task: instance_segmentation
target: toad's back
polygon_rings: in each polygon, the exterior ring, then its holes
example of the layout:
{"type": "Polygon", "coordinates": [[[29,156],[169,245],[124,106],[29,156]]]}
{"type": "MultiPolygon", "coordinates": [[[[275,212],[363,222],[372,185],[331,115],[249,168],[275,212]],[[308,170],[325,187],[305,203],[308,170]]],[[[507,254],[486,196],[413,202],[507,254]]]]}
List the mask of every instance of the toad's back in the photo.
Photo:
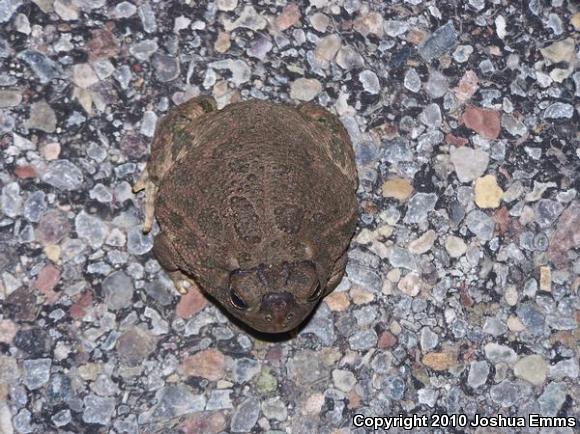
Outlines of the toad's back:
{"type": "Polygon", "coordinates": [[[291,261],[304,255],[304,249],[311,248],[326,256],[333,251],[345,249],[351,234],[341,236],[339,226],[354,226],[356,211],[356,201],[354,195],[356,180],[351,146],[342,126],[334,133],[324,120],[311,119],[295,108],[266,102],[251,101],[231,105],[220,111],[205,114],[189,124],[194,133],[181,135],[190,143],[182,143],[172,168],[161,180],[156,214],[162,227],[181,235],[177,243],[185,256],[193,250],[205,252],[193,254],[202,268],[207,258],[222,265],[234,262],[245,269],[263,263],[291,261]],[[333,227],[339,231],[333,234],[333,227]]]}

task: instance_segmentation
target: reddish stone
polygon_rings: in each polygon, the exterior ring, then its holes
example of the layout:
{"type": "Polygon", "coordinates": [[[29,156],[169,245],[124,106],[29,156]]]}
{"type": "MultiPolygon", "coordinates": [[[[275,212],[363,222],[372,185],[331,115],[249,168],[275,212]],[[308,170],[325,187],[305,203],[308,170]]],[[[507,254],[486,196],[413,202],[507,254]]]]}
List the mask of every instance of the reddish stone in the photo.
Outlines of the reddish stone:
{"type": "Polygon", "coordinates": [[[579,247],[580,247],[580,201],[575,201],[562,213],[557,224],[556,229],[551,239],[548,251],[548,256],[557,269],[565,268],[569,262],[568,252],[579,247]]]}
{"type": "Polygon", "coordinates": [[[192,286],[187,293],[182,296],[179,302],[176,307],[176,315],[182,318],[189,318],[201,311],[207,304],[207,300],[198,288],[194,286],[192,286]]]}
{"type": "Polygon", "coordinates": [[[274,345],[269,348],[265,356],[265,360],[272,361],[270,362],[280,361],[282,357],[282,348],[278,345],[274,345]]]}
{"type": "Polygon", "coordinates": [[[225,369],[225,357],[220,351],[212,349],[208,349],[195,354],[186,358],[182,363],[179,369],[181,374],[187,377],[200,377],[205,378],[211,381],[216,381],[224,377],[225,369]]]}
{"type": "Polygon", "coordinates": [[[501,127],[500,118],[500,114],[496,111],[470,106],[466,108],[462,118],[467,127],[475,131],[482,136],[489,139],[497,139],[500,133],[501,127]]]}
{"type": "Polygon", "coordinates": [[[348,398],[348,408],[351,409],[355,409],[361,406],[361,397],[357,394],[355,390],[354,389],[350,391],[348,398]]]}
{"type": "Polygon", "coordinates": [[[138,160],[147,153],[147,143],[139,136],[135,134],[129,133],[121,138],[120,147],[121,151],[128,157],[132,160],[138,160]]]}
{"type": "Polygon", "coordinates": [[[216,434],[225,430],[226,428],[226,420],[224,415],[220,412],[216,412],[212,413],[208,412],[199,412],[197,413],[193,413],[188,416],[180,427],[182,432],[185,434],[196,434],[201,433],[216,434]]]}
{"type": "Polygon", "coordinates": [[[397,338],[392,333],[388,331],[384,331],[379,338],[377,346],[382,349],[386,349],[391,348],[395,346],[397,342],[397,338]]]}
{"type": "Polygon", "coordinates": [[[448,133],[445,138],[446,138],[446,143],[456,146],[460,147],[465,145],[469,143],[469,140],[463,137],[456,136],[451,133],[448,133]]]}
{"type": "Polygon", "coordinates": [[[10,344],[15,336],[17,332],[17,327],[15,323],[10,320],[6,319],[0,321],[0,343],[10,344]]]}
{"type": "Polygon", "coordinates": [[[40,272],[37,277],[33,285],[37,289],[45,296],[45,302],[48,304],[52,304],[60,297],[60,293],[53,291],[54,287],[56,286],[59,281],[60,275],[59,269],[55,267],[51,264],[44,267],[40,272]]]}
{"type": "Polygon", "coordinates": [[[91,34],[91,38],[87,45],[87,51],[89,54],[90,60],[94,60],[101,58],[115,57],[119,52],[119,45],[117,40],[110,28],[110,26],[106,26],[105,28],[93,30],[91,34]]]}
{"type": "Polygon", "coordinates": [[[300,10],[297,4],[291,3],[285,7],[281,15],[276,18],[276,26],[278,31],[284,31],[291,27],[295,25],[299,22],[301,15],[300,10]]]}
{"type": "Polygon", "coordinates": [[[36,170],[33,166],[29,165],[21,165],[23,166],[18,166],[16,167],[14,172],[15,174],[18,178],[23,179],[35,178],[37,174],[36,170]]]}
{"type": "Polygon", "coordinates": [[[464,283],[460,287],[460,298],[461,302],[465,307],[469,307],[473,306],[474,303],[464,283]]]}
{"type": "Polygon", "coordinates": [[[70,314],[73,319],[78,320],[82,319],[86,314],[87,308],[91,305],[93,300],[91,290],[86,290],[75,302],[70,308],[69,311],[70,314]]]}
{"type": "Polygon", "coordinates": [[[495,212],[493,217],[498,226],[500,234],[503,234],[507,232],[509,228],[510,218],[509,213],[506,207],[503,206],[495,212]]]}

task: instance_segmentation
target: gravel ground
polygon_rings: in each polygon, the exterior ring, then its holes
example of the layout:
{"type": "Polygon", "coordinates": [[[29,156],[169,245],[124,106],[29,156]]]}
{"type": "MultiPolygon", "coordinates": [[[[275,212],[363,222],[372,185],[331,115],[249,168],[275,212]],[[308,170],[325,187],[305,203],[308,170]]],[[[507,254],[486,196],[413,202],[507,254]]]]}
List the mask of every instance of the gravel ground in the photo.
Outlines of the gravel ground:
{"type": "MultiPolygon", "coordinates": [[[[0,433],[216,433],[220,432],[325,433],[365,432],[352,424],[353,416],[460,414],[472,419],[479,415],[579,417],[578,363],[580,260],[579,34],[580,13],[573,0],[360,1],[356,0],[312,0],[293,5],[279,1],[210,1],[0,0],[0,433]],[[198,94],[213,94],[221,106],[236,100],[315,101],[339,114],[354,143],[360,175],[361,222],[350,251],[348,274],[337,290],[323,301],[311,322],[294,338],[268,341],[238,328],[197,291],[180,298],[151,253],[152,238],[141,233],[143,201],[129,190],[144,164],[157,119],[172,107],[198,94]]],[[[505,428],[501,432],[574,433],[574,428],[556,428],[505,428]]],[[[491,432],[487,429],[443,427],[438,432],[491,432]]],[[[431,426],[415,432],[434,432],[431,426]]]]}

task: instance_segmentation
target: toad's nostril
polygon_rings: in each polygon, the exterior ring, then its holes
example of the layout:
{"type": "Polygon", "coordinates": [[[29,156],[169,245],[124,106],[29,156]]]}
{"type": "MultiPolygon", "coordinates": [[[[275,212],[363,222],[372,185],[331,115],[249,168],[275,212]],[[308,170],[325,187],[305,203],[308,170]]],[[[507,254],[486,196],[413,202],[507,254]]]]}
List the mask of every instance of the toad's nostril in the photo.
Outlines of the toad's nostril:
{"type": "Polygon", "coordinates": [[[268,315],[265,315],[265,320],[268,322],[272,322],[272,316],[270,314],[266,314],[268,315]]]}

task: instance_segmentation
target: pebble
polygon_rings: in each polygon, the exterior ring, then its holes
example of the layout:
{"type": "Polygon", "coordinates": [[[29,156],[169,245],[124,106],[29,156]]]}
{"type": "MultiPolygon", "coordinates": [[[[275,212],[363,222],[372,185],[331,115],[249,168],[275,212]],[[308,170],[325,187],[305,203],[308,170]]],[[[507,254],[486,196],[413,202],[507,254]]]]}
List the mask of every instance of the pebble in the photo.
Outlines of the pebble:
{"type": "Polygon", "coordinates": [[[197,287],[190,287],[185,295],[182,295],[176,307],[176,315],[182,318],[189,318],[193,316],[202,310],[207,304],[207,300],[205,297],[197,287]]]}
{"type": "Polygon", "coordinates": [[[233,375],[235,381],[241,383],[245,383],[249,381],[257,375],[260,371],[260,365],[258,361],[254,359],[245,357],[238,359],[234,362],[233,375]]]}
{"type": "Polygon", "coordinates": [[[509,365],[513,365],[517,361],[518,357],[514,350],[509,347],[504,345],[498,344],[492,342],[485,345],[484,348],[486,358],[494,364],[502,363],[506,363],[509,365]]]}
{"type": "Polygon", "coordinates": [[[321,33],[325,33],[327,29],[330,24],[330,20],[328,16],[320,12],[316,12],[309,17],[310,22],[313,28],[317,31],[321,33]]]}
{"type": "Polygon", "coordinates": [[[194,394],[192,389],[188,386],[184,384],[169,384],[156,391],[155,398],[158,403],[152,412],[151,416],[153,420],[166,420],[192,413],[201,411],[205,408],[206,402],[204,395],[200,394],[194,394]]]}
{"type": "Polygon", "coordinates": [[[52,364],[52,360],[48,358],[43,358],[41,359],[33,359],[25,360],[22,365],[23,367],[23,382],[29,390],[34,390],[38,389],[48,382],[50,375],[50,371],[52,364]]]}
{"type": "Polygon", "coordinates": [[[336,55],[341,46],[341,39],[339,35],[331,34],[320,38],[316,46],[315,52],[315,56],[318,60],[328,62],[332,61],[336,55]]]}
{"type": "Polygon", "coordinates": [[[503,197],[503,190],[498,186],[496,178],[494,175],[487,175],[477,179],[474,186],[475,202],[479,208],[496,208],[500,206],[502,195],[503,197]]]}
{"type": "Polygon", "coordinates": [[[157,40],[143,40],[132,44],[129,48],[129,53],[139,60],[142,61],[148,61],[153,54],[157,52],[158,48],[157,40]]]}
{"type": "Polygon", "coordinates": [[[242,402],[235,411],[232,416],[230,426],[231,432],[250,432],[257,422],[260,412],[260,403],[255,397],[249,397],[242,402]]]}
{"type": "Polygon", "coordinates": [[[75,217],[75,229],[79,237],[84,239],[95,249],[100,248],[103,244],[108,234],[108,227],[99,217],[90,215],[83,211],[82,211],[75,217]]]}
{"type": "Polygon", "coordinates": [[[438,391],[430,387],[426,387],[418,390],[417,395],[418,400],[420,404],[423,404],[433,408],[436,404],[439,393],[438,391]]]}
{"type": "Polygon", "coordinates": [[[543,392],[538,399],[538,402],[540,406],[540,411],[543,416],[556,416],[559,412],[562,406],[566,400],[568,391],[566,385],[562,383],[553,382],[546,385],[543,392]]]}
{"type": "Polygon", "coordinates": [[[369,329],[360,331],[352,335],[348,340],[350,348],[355,351],[364,351],[376,346],[378,338],[376,333],[373,329],[369,329]]]}
{"type": "Polygon", "coordinates": [[[217,381],[224,377],[225,370],[225,357],[219,350],[207,349],[184,359],[180,367],[180,373],[185,376],[190,377],[200,377],[205,378],[211,381],[217,381]]]}
{"type": "Polygon", "coordinates": [[[336,369],[332,371],[332,378],[335,386],[340,390],[346,393],[350,392],[356,383],[357,381],[355,375],[350,371],[342,369],[336,369]]]}
{"type": "Polygon", "coordinates": [[[473,47],[470,45],[459,45],[455,50],[453,53],[453,57],[456,62],[461,63],[466,63],[473,52],[473,47]]]}
{"type": "Polygon", "coordinates": [[[543,48],[540,48],[540,51],[543,57],[555,64],[562,62],[573,62],[575,55],[575,42],[573,38],[569,37],[559,41],[554,42],[551,44],[543,48]]]}
{"type": "Polygon", "coordinates": [[[419,53],[424,60],[429,61],[444,54],[455,46],[458,36],[453,23],[450,21],[437,29],[418,49],[419,53]]]}
{"type": "Polygon", "coordinates": [[[556,225],[556,228],[548,250],[548,256],[560,269],[570,261],[567,254],[569,250],[576,248],[580,245],[580,219],[580,202],[574,200],[567,209],[563,211],[556,225]]]}
{"type": "Polygon", "coordinates": [[[21,196],[20,186],[17,182],[13,182],[3,186],[0,197],[0,205],[4,214],[9,217],[14,218],[21,214],[22,210],[22,205],[23,199],[21,196]]]}
{"type": "Polygon", "coordinates": [[[422,254],[428,252],[432,247],[437,238],[437,235],[435,231],[430,229],[416,239],[410,242],[408,248],[409,252],[413,254],[422,254]]]}
{"type": "Polygon", "coordinates": [[[140,227],[133,227],[129,229],[127,236],[127,249],[130,254],[137,255],[143,255],[149,252],[153,247],[153,238],[151,234],[144,234],[140,227]]]}
{"type": "Polygon", "coordinates": [[[461,238],[451,235],[446,238],[445,244],[445,248],[449,254],[453,258],[458,258],[462,256],[466,253],[467,249],[467,245],[461,238]]]}
{"type": "Polygon", "coordinates": [[[145,136],[150,138],[154,136],[155,131],[158,119],[158,117],[155,112],[149,110],[144,112],[143,117],[141,123],[140,133],[145,136]]]}
{"type": "Polygon", "coordinates": [[[483,212],[479,210],[473,210],[467,215],[466,222],[468,229],[478,237],[483,240],[490,240],[493,236],[495,228],[495,223],[492,218],[483,212]]]}
{"type": "Polygon", "coordinates": [[[442,121],[442,116],[441,111],[439,105],[435,103],[431,103],[426,106],[423,110],[419,116],[420,121],[429,128],[440,128],[442,121]]]}
{"type": "Polygon", "coordinates": [[[336,62],[343,70],[349,71],[353,69],[362,68],[364,65],[364,60],[362,56],[351,46],[343,45],[339,50],[336,57],[336,62]]]}
{"type": "Polygon", "coordinates": [[[9,90],[0,90],[0,108],[5,108],[17,106],[21,103],[22,99],[22,95],[20,91],[8,89],[9,90]]]}
{"type": "Polygon", "coordinates": [[[235,86],[239,86],[249,81],[251,77],[251,69],[245,61],[237,59],[236,60],[229,59],[212,62],[208,65],[211,67],[219,70],[226,69],[231,72],[231,80],[235,86]]]}
{"type": "Polygon", "coordinates": [[[155,349],[157,344],[157,340],[152,334],[140,327],[135,326],[131,326],[118,337],[116,345],[116,349],[122,362],[129,366],[138,366],[146,360],[152,353],[155,349]]]}
{"type": "Polygon", "coordinates": [[[412,92],[416,93],[420,91],[422,83],[420,78],[415,68],[410,68],[405,74],[403,82],[404,87],[412,92]]]}
{"type": "Polygon", "coordinates": [[[482,150],[463,147],[458,148],[454,147],[450,147],[450,160],[454,167],[460,182],[467,183],[472,181],[482,176],[485,172],[489,163],[489,154],[482,150]]]}
{"type": "Polygon", "coordinates": [[[384,24],[384,29],[388,36],[395,38],[396,37],[404,35],[409,29],[409,25],[406,21],[396,20],[387,20],[384,24]]]}
{"type": "Polygon", "coordinates": [[[150,4],[148,2],[141,5],[138,9],[138,13],[141,20],[143,26],[143,30],[147,33],[152,33],[156,32],[157,28],[157,24],[155,14],[150,4]]]}
{"type": "Polygon", "coordinates": [[[378,12],[370,12],[366,14],[361,16],[360,16],[354,20],[353,26],[354,30],[364,36],[368,36],[370,34],[374,35],[380,38],[383,36],[384,28],[384,24],[382,15],[378,12]]]}
{"type": "Polygon", "coordinates": [[[84,178],[80,169],[68,160],[55,160],[50,163],[46,171],[41,176],[42,181],[58,189],[70,191],[78,189],[82,185],[84,178]]]}
{"type": "Polygon", "coordinates": [[[439,336],[435,333],[428,327],[422,327],[420,337],[420,342],[421,348],[423,352],[427,352],[434,349],[438,344],[439,340],[439,336]]]}
{"type": "Polygon", "coordinates": [[[134,292],[134,285],[132,279],[123,271],[116,271],[105,278],[102,283],[102,290],[108,308],[114,311],[122,309],[131,306],[134,292]]]}
{"type": "Polygon", "coordinates": [[[25,124],[26,127],[30,129],[37,129],[46,132],[51,133],[56,130],[57,119],[54,111],[45,100],[39,100],[31,105],[29,117],[25,124]]]}
{"type": "MultiPolygon", "coordinates": [[[[214,44],[214,49],[219,53],[225,53],[230,49],[231,45],[231,41],[230,34],[226,32],[220,31],[219,30],[216,40],[214,44]]],[[[257,51],[255,47],[259,44],[253,43],[252,48],[247,52],[251,55],[258,58],[263,59],[263,55],[258,54],[259,49],[257,51]]]]}
{"type": "Polygon", "coordinates": [[[380,91],[380,83],[378,78],[376,74],[372,71],[368,70],[363,70],[359,75],[359,80],[362,84],[363,88],[367,93],[374,94],[378,94],[380,91]]]}
{"type": "Polygon", "coordinates": [[[536,221],[541,228],[546,228],[551,226],[561,214],[564,208],[562,204],[559,202],[548,199],[541,199],[536,203],[535,212],[536,217],[536,221]]]}
{"type": "Polygon", "coordinates": [[[225,20],[224,25],[225,31],[230,32],[238,28],[246,28],[255,31],[262,30],[266,27],[267,23],[266,19],[262,15],[257,13],[253,6],[245,6],[241,14],[235,21],[225,20]]]}
{"type": "Polygon", "coordinates": [[[262,414],[269,419],[280,421],[285,421],[288,417],[288,413],[286,404],[278,397],[273,397],[275,398],[270,398],[262,402],[262,414]]]}
{"type": "MultiPolygon", "coordinates": [[[[401,292],[411,297],[416,297],[421,291],[425,286],[423,281],[418,274],[414,272],[410,272],[401,279],[398,284],[397,287],[401,292]]],[[[395,262],[390,262],[393,264],[395,262]]]]}
{"type": "Polygon", "coordinates": [[[173,56],[167,55],[158,52],[153,54],[151,62],[156,73],[156,76],[159,81],[164,83],[172,81],[178,78],[180,74],[180,64],[178,58],[173,56]]]}
{"type": "Polygon", "coordinates": [[[113,398],[100,397],[94,394],[90,394],[84,398],[84,411],[81,419],[86,423],[104,425],[108,425],[115,411],[115,399],[113,398]]]}
{"type": "Polygon", "coordinates": [[[513,136],[525,136],[528,130],[524,123],[513,115],[503,113],[501,120],[501,126],[508,132],[513,136]]]}
{"type": "Polygon", "coordinates": [[[27,50],[20,53],[18,57],[27,63],[32,70],[39,79],[41,83],[45,84],[56,78],[62,77],[62,67],[58,64],[43,54],[39,52],[31,50],[27,50]]]}
{"type": "Polygon", "coordinates": [[[405,222],[410,223],[419,223],[424,221],[428,216],[429,212],[433,211],[439,197],[434,193],[416,193],[409,201],[407,212],[405,216],[405,222]]]}
{"type": "Polygon", "coordinates": [[[310,101],[314,99],[322,90],[322,86],[320,82],[315,79],[299,78],[291,83],[290,88],[290,98],[301,101],[310,101]]]}
{"type": "Polygon", "coordinates": [[[574,107],[570,104],[559,102],[555,102],[546,108],[543,114],[543,119],[569,119],[573,117],[574,113],[574,107]]]}
{"type": "Polygon", "coordinates": [[[238,0],[217,0],[217,6],[218,10],[225,11],[231,11],[235,10],[235,9],[238,4],[238,0]]]}
{"type": "Polygon", "coordinates": [[[429,352],[424,355],[422,359],[422,363],[427,367],[432,369],[436,371],[446,371],[456,366],[457,364],[457,358],[456,354],[449,352],[429,352]]]}
{"type": "Polygon", "coordinates": [[[301,15],[300,10],[297,4],[291,3],[286,5],[280,15],[276,17],[275,23],[278,31],[282,32],[296,25],[300,21],[301,15]]]}
{"type": "Polygon", "coordinates": [[[72,80],[75,85],[83,89],[87,89],[100,81],[96,73],[92,67],[89,63],[83,63],[81,64],[77,64],[73,66],[73,73],[72,80]]]}
{"type": "Polygon", "coordinates": [[[210,411],[222,409],[229,409],[234,408],[231,401],[231,397],[232,389],[226,389],[224,390],[214,390],[212,391],[205,407],[206,411],[210,411]]]}
{"type": "Polygon", "coordinates": [[[403,399],[406,389],[405,384],[401,377],[392,375],[389,375],[382,381],[381,388],[388,398],[395,400],[399,400],[403,399]]]}
{"type": "Polygon", "coordinates": [[[466,108],[463,114],[462,119],[466,126],[479,134],[483,137],[489,139],[498,139],[501,129],[501,121],[499,112],[496,111],[470,106],[466,108]]]}
{"type": "Polygon", "coordinates": [[[391,178],[383,183],[382,192],[383,197],[396,199],[400,201],[405,201],[411,194],[413,190],[411,183],[407,179],[403,178],[391,178]]]}
{"type": "Polygon", "coordinates": [[[541,385],[545,382],[547,374],[547,363],[541,355],[532,355],[526,356],[517,361],[513,367],[515,376],[529,382],[534,385],[541,385]]]}
{"type": "Polygon", "coordinates": [[[491,387],[490,392],[491,399],[496,403],[502,407],[510,407],[513,405],[525,395],[520,384],[519,383],[507,380],[505,380],[500,383],[491,387]]]}
{"type": "Polygon", "coordinates": [[[425,86],[425,90],[430,97],[435,99],[443,97],[447,92],[449,88],[449,82],[446,76],[435,70],[429,74],[429,78],[425,86]]]}
{"type": "Polygon", "coordinates": [[[490,368],[489,364],[485,361],[474,361],[470,363],[469,372],[467,379],[467,382],[470,387],[475,389],[485,384],[490,372],[490,368]]]}
{"type": "Polygon", "coordinates": [[[137,11],[137,10],[136,6],[132,3],[127,1],[123,1],[115,6],[115,17],[118,18],[128,18],[134,15],[137,11]]]}
{"type": "Polygon", "coordinates": [[[267,55],[272,49],[273,45],[269,38],[265,37],[260,37],[255,40],[247,51],[249,55],[258,59],[263,60],[265,59],[267,55]]]}

